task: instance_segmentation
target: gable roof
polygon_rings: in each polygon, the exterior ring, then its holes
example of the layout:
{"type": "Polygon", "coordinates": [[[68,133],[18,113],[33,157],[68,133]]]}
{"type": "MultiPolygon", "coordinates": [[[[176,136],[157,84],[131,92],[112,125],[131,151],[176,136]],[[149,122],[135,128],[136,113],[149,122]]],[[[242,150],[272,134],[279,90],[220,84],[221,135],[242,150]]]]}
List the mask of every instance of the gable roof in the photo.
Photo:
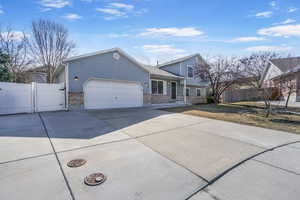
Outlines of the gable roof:
{"type": "Polygon", "coordinates": [[[168,65],[179,63],[194,57],[199,57],[201,58],[200,54],[195,54],[191,55],[183,57],[173,60],[163,63],[158,65],[159,68],[161,68],[168,65]]]}
{"type": "MultiPolygon", "coordinates": [[[[69,58],[64,60],[64,62],[68,63],[73,61],[89,57],[93,56],[100,55],[113,52],[117,52],[122,55],[129,59],[131,62],[135,63],[135,64],[151,74],[151,75],[155,75],[159,76],[175,78],[179,78],[180,79],[184,77],[179,76],[158,68],[157,66],[153,66],[147,65],[141,63],[121,49],[119,48],[113,48],[111,49],[103,50],[81,55],[72,57],[69,58]]],[[[200,54],[196,54],[182,58],[180,59],[185,60],[191,58],[200,54]]],[[[173,60],[177,62],[178,62],[179,59],[173,60]]]]}
{"type": "Polygon", "coordinates": [[[271,63],[277,67],[284,73],[289,72],[287,71],[292,71],[296,68],[300,66],[300,57],[292,57],[288,58],[283,58],[270,60],[271,63]]]}
{"type": "Polygon", "coordinates": [[[149,70],[145,69],[143,64],[139,62],[124,51],[119,48],[113,48],[111,49],[103,50],[90,53],[84,54],[77,56],[71,57],[67,59],[64,60],[64,62],[68,63],[73,61],[89,57],[94,56],[100,55],[108,53],[117,52],[127,58],[132,62],[146,71],[148,71],[149,70]]]}
{"type": "Polygon", "coordinates": [[[165,77],[169,77],[174,78],[182,79],[185,77],[179,76],[174,74],[158,68],[159,67],[149,66],[143,66],[147,68],[151,75],[153,75],[165,77]]]}

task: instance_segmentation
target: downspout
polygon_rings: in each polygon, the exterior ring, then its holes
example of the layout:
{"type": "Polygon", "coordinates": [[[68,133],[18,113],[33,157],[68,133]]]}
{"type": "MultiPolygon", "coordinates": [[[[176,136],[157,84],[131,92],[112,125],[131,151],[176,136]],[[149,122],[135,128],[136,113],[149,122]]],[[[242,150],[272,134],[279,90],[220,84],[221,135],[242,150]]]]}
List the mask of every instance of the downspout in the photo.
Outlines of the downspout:
{"type": "Polygon", "coordinates": [[[67,63],[65,67],[65,89],[66,87],[65,92],[65,108],[67,112],[69,109],[69,63],[67,63]]]}
{"type": "Polygon", "coordinates": [[[183,90],[184,98],[184,104],[187,104],[186,89],[186,78],[184,78],[184,92],[183,90]]]}

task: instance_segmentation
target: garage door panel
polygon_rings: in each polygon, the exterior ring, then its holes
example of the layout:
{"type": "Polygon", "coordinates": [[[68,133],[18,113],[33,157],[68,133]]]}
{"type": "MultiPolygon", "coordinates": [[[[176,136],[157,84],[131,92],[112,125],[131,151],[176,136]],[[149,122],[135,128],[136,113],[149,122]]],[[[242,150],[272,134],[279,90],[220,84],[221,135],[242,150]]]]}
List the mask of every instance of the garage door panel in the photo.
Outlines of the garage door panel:
{"type": "Polygon", "coordinates": [[[110,108],[135,107],[139,107],[143,105],[143,93],[141,85],[138,83],[134,83],[123,81],[125,82],[110,80],[111,81],[105,80],[90,80],[85,84],[84,91],[84,104],[86,109],[103,109],[110,108]]]}

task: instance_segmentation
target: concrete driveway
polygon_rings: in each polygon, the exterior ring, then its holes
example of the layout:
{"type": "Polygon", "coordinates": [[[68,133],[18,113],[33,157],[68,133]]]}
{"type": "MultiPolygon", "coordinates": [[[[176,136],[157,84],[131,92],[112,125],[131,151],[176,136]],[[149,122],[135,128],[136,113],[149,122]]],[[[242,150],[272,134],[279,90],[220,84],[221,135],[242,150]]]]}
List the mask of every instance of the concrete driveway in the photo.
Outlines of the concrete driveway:
{"type": "Polygon", "coordinates": [[[33,200],[48,199],[78,199],[147,200],[184,199],[203,200],[278,199],[298,199],[300,182],[300,142],[300,137],[297,135],[271,130],[197,117],[144,108],[142,109],[132,109],[80,112],[52,112],[37,114],[31,114],[4,116],[0,116],[0,199],[29,199],[33,200]],[[84,177],[95,172],[104,173],[107,177],[107,181],[101,185],[91,187],[83,183],[84,177]],[[71,159],[80,158],[87,160],[86,164],[78,168],[70,168],[66,165],[71,159]]]}

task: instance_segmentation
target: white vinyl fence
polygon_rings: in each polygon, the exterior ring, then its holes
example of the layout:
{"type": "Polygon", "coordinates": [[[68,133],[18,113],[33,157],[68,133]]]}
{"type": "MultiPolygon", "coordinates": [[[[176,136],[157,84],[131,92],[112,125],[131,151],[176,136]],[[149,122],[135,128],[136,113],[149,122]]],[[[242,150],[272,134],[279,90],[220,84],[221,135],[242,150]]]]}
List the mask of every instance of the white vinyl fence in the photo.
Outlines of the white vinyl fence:
{"type": "Polygon", "coordinates": [[[51,111],[62,110],[66,109],[65,94],[65,83],[56,84],[52,84],[34,83],[28,84],[14,83],[0,82],[0,115],[6,114],[27,113],[47,111],[51,111]]]}

